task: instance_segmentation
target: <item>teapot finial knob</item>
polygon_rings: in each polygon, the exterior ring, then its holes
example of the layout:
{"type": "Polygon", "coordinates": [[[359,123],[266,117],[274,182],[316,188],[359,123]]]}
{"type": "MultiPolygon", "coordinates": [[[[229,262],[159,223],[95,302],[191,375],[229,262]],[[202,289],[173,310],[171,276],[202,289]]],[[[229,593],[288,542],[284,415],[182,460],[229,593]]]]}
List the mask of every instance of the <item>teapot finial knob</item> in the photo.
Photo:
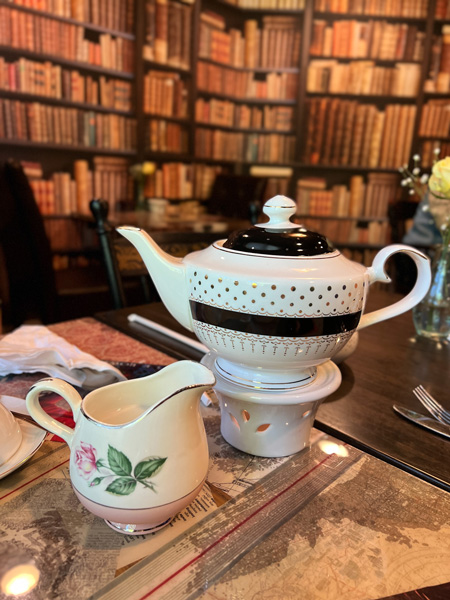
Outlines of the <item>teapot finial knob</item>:
{"type": "Polygon", "coordinates": [[[269,218],[269,222],[261,224],[257,224],[258,227],[262,227],[266,229],[288,229],[297,228],[299,224],[292,223],[290,220],[296,211],[296,203],[291,199],[282,195],[276,195],[265,203],[262,210],[269,218]]]}

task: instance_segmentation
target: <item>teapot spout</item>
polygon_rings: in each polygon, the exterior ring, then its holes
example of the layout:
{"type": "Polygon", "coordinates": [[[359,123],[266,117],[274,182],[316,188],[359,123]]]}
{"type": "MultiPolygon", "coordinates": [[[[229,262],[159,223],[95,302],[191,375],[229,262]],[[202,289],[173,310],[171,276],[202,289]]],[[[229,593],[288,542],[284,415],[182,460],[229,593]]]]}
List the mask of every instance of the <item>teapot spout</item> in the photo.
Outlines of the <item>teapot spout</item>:
{"type": "Polygon", "coordinates": [[[189,305],[189,293],[186,278],[186,269],[182,259],[172,257],[161,249],[147,233],[139,228],[128,226],[120,226],[116,230],[132,243],[140,255],[153,280],[161,299],[174,318],[183,326],[193,332],[192,320],[189,305]]]}

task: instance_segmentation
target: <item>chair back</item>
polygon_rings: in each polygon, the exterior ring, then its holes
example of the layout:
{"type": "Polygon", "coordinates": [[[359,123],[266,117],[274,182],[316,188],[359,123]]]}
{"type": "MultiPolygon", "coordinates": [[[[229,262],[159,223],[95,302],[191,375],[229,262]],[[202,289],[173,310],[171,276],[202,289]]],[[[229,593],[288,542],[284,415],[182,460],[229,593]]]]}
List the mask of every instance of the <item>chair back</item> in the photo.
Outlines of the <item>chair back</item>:
{"type": "Polygon", "coordinates": [[[214,214],[230,218],[249,220],[253,223],[256,223],[263,204],[264,194],[267,183],[267,178],[245,175],[217,174],[211,192],[208,202],[208,212],[214,214]]]}
{"type": "Polygon", "coordinates": [[[132,279],[139,280],[142,290],[145,303],[158,300],[156,291],[152,283],[147,270],[140,256],[134,247],[111,227],[107,220],[109,208],[108,202],[100,199],[93,199],[90,203],[90,208],[94,218],[104,263],[114,309],[124,308],[127,304],[124,281],[132,279]]]}
{"type": "Polygon", "coordinates": [[[8,289],[3,291],[4,319],[15,328],[28,319],[37,317],[44,323],[54,322],[57,318],[57,294],[55,278],[52,262],[52,251],[45,231],[45,227],[31,187],[20,163],[10,160],[0,165],[0,242],[2,261],[3,280],[8,289]]]}
{"type": "MultiPolygon", "coordinates": [[[[127,279],[139,279],[143,288],[145,302],[154,302],[160,300],[158,293],[139,254],[133,245],[111,227],[107,220],[108,212],[108,202],[94,198],[90,204],[91,211],[94,217],[105,265],[114,308],[124,308],[127,304],[126,292],[124,284],[127,279]]],[[[191,252],[203,249],[224,236],[224,234],[208,231],[199,232],[186,230],[174,231],[148,231],[153,239],[164,251],[173,256],[180,258],[191,252]]]]}

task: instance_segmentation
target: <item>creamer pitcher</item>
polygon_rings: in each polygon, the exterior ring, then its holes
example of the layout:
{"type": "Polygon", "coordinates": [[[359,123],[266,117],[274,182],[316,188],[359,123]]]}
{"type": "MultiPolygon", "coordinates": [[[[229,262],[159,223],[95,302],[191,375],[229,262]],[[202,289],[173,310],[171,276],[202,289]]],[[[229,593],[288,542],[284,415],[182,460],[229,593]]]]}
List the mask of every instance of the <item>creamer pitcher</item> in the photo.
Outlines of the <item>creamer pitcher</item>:
{"type": "Polygon", "coordinates": [[[214,374],[207,368],[192,361],[180,361],[164,368],[157,373],[143,378],[116,383],[90,392],[83,400],[74,388],[62,380],[49,378],[36,382],[27,395],[27,408],[36,422],[64,439],[71,449],[70,464],[70,475],[73,488],[80,502],[92,513],[102,518],[114,529],[124,533],[145,534],[164,526],[200,492],[206,477],[209,457],[206,435],[199,407],[201,393],[215,384],[214,374]],[[55,421],[39,405],[39,393],[49,391],[58,393],[68,402],[73,412],[75,423],[74,429],[55,421]]]}

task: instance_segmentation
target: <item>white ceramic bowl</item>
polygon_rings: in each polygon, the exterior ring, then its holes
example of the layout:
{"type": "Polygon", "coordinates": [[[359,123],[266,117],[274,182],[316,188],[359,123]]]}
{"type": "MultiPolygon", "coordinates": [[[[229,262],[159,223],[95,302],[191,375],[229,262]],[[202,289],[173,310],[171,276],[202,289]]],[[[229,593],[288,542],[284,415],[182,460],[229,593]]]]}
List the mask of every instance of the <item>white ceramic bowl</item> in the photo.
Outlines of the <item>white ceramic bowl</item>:
{"type": "Polygon", "coordinates": [[[22,432],[18,423],[12,414],[4,405],[0,403],[0,465],[1,465],[10,459],[18,449],[22,441],[22,432]]]}

